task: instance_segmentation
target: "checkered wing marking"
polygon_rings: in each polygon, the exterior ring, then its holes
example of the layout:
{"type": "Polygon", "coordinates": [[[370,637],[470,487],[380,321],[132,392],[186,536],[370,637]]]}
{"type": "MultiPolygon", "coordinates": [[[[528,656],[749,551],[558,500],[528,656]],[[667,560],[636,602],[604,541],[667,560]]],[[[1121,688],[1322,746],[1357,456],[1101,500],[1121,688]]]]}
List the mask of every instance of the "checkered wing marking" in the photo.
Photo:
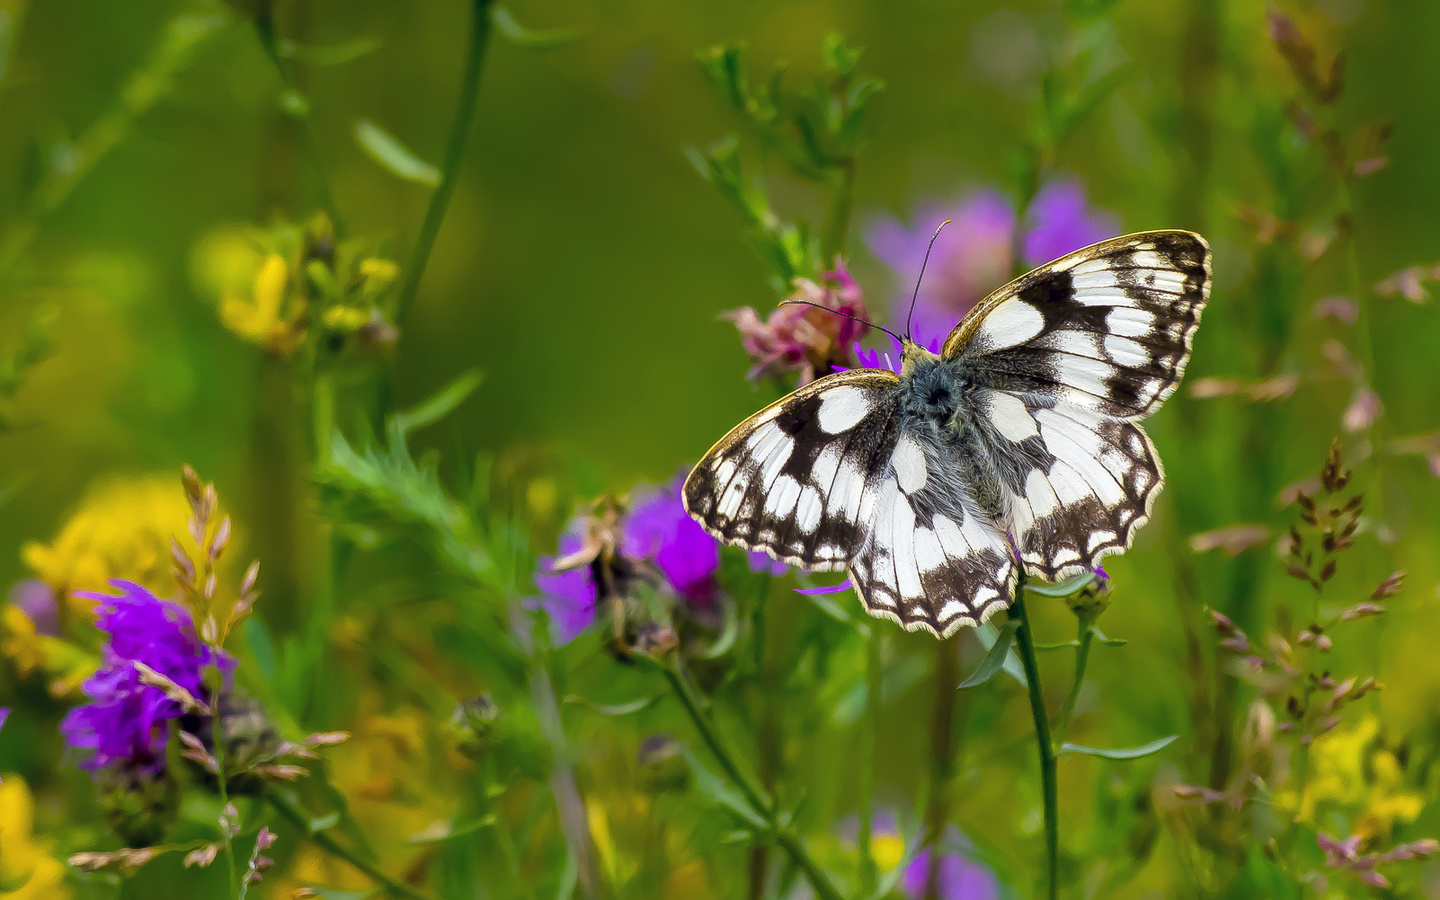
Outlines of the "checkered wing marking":
{"type": "Polygon", "coordinates": [[[1138,528],[1146,522],[1163,483],[1163,467],[1152,443],[1138,423],[1104,416],[1090,409],[1039,395],[1020,396],[992,390],[988,399],[991,422],[1003,421],[1005,430],[988,431],[983,441],[999,479],[1012,533],[1028,570],[1052,582],[1097,567],[1102,557],[1128,549],[1138,528]],[[1028,423],[1028,433],[1022,434],[1021,417],[1028,423]]]}
{"type": "Polygon", "coordinates": [[[685,481],[683,497],[687,511],[712,535],[724,542],[762,551],[777,559],[816,570],[838,570],[845,566],[863,546],[867,521],[861,507],[867,487],[879,482],[900,435],[895,393],[898,377],[886,370],[859,369],[823,377],[768,406],[734,428],[703,457],[685,481]]]}
{"type": "Polygon", "coordinates": [[[946,340],[941,356],[966,360],[985,384],[1018,393],[1041,395],[1120,419],[1138,419],[1153,413],[1180,383],[1210,286],[1210,253],[1203,237],[1186,231],[1155,231],[1116,238],[1077,251],[1037,269],[995,292],[972,311],[946,340]]]}
{"type": "Polygon", "coordinates": [[[959,462],[951,457],[955,449],[903,431],[883,477],[868,488],[861,505],[861,520],[871,526],[862,549],[850,564],[850,576],[868,613],[895,620],[908,630],[924,629],[944,638],[962,626],[974,626],[1009,604],[1017,577],[1016,566],[1006,537],[975,507],[968,490],[956,482],[959,462]]]}

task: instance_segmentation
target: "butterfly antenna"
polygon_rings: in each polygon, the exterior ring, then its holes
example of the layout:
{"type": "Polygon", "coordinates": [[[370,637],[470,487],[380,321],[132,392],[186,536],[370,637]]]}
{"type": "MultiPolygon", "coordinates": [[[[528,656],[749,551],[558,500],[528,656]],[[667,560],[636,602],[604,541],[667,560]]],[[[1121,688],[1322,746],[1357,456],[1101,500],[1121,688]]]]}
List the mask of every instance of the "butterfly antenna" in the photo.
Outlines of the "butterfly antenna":
{"type": "Polygon", "coordinates": [[[929,243],[914,290],[911,305],[907,316],[905,332],[908,340],[910,333],[911,320],[918,296],[918,292],[931,251],[941,231],[947,225],[953,222],[948,219],[941,222],[937,227],[929,243]]]}
{"type": "Polygon", "coordinates": [[[776,305],[781,306],[798,304],[810,306],[866,325],[882,331],[903,344],[899,336],[889,329],[883,326],[815,302],[796,299],[788,299],[776,305]]]}

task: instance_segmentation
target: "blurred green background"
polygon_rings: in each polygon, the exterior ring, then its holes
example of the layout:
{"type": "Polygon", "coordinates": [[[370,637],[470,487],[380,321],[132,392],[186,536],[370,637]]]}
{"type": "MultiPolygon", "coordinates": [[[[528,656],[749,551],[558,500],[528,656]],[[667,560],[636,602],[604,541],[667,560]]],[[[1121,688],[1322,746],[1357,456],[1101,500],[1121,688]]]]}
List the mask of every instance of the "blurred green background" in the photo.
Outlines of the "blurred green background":
{"type": "MultiPolygon", "coordinates": [[[[870,107],[870,140],[860,159],[848,260],[880,322],[903,285],[864,246],[865,224],[982,187],[1016,193],[1016,173],[1038,129],[1045,73],[1077,87],[1121,65],[1129,75],[1046,160],[1047,172],[1072,176],[1129,231],[1174,226],[1203,232],[1214,247],[1214,290],[1188,376],[1260,381],[1288,372],[1302,378],[1295,395],[1273,403],[1194,398],[1184,387],[1149,426],[1172,480],[1138,546],[1113,565],[1115,601],[1102,625],[1131,643],[1092,662],[1097,741],[1117,744],[1181,733],[1180,756],[1202,772],[1210,753],[1192,719],[1198,694],[1224,693],[1202,607],[1213,606],[1260,631],[1274,606],[1310,602],[1264,547],[1235,557],[1190,551],[1193,534],[1258,522],[1277,536],[1291,520],[1279,499],[1283,487],[1314,476],[1333,436],[1341,435],[1369,500],[1365,539],[1336,586],[1359,597],[1392,568],[1410,571],[1406,599],[1386,618],[1364,622],[1344,662],[1376,672],[1389,689],[1369,702],[1394,734],[1440,736],[1440,661],[1435,657],[1440,483],[1404,440],[1439,429],[1436,305],[1378,296],[1370,287],[1403,267],[1440,261],[1440,67],[1434,65],[1440,5],[1422,0],[1284,3],[1327,58],[1343,48],[1345,90],[1321,123],[1350,136],[1374,122],[1393,122],[1384,169],[1337,189],[1333,171],[1285,112],[1303,94],[1269,36],[1265,3],[1243,0],[1090,3],[570,2],[513,6],[527,26],[575,28],[579,41],[544,52],[494,40],[458,188],[394,355],[398,406],[419,401],[467,368],[484,372],[485,385],[421,446],[480,448],[549,488],[528,498],[541,552],[580,498],[670,476],[775,393],[748,384],[736,332],[718,313],[779,300],[735,215],[682,152],[744,130],[701,73],[696,51],[743,40],[759,70],[786,59],[797,82],[819,71],[821,41],[833,32],[866,49],[861,66],[888,85],[870,107]],[[1340,422],[1353,390],[1325,354],[1326,340],[1340,340],[1364,366],[1385,410],[1374,427],[1347,432],[1340,422]],[[1355,241],[1310,261],[1295,250],[1305,235],[1333,233],[1339,215],[1355,241]],[[1339,294],[1360,303],[1360,327],[1314,316],[1314,303],[1339,294]],[[1179,661],[1199,652],[1205,687],[1179,661]]],[[[35,306],[56,307],[53,352],[3,405],[0,474],[22,486],[0,514],[0,584],[28,576],[17,548],[53,537],[95,480],[116,474],[174,473],[186,462],[217,483],[240,524],[245,554],[264,560],[266,606],[282,627],[315,577],[303,401],[279,364],[225,330],[197,272],[196,243],[217,228],[306,220],[322,206],[316,179],[281,101],[277,75],[237,11],[191,2],[0,1],[0,236],[25,243],[0,283],[0,352],[11,350],[35,306]],[[187,11],[227,17],[136,116],[116,115],[173,17],[187,11]],[[124,123],[104,155],[87,159],[75,144],[98,120],[124,123]],[[84,174],[52,205],[43,190],[77,170],[84,174]]],[[[278,2],[278,33],[304,45],[333,47],[372,38],[375,48],[336,65],[292,63],[345,226],[404,260],[424,216],[428,190],[387,173],[355,141],[356,121],[373,120],[421,157],[438,165],[455,103],[469,5],[451,0],[278,2]]],[[[815,186],[772,167],[769,196],[788,217],[820,220],[825,198],[815,186]]],[[[1039,608],[1041,630],[1068,637],[1067,611],[1039,608]]],[[[924,737],[883,755],[899,771],[924,737]]],[[[901,635],[900,647],[922,653],[928,636],[901,635]]],[[[1005,765],[1029,773],[1023,742],[1005,765]]],[[[1007,708],[1026,733],[1018,694],[1007,708]]],[[[1052,654],[1058,686],[1069,663],[1052,654]]],[[[846,766],[834,750],[826,773],[846,766]]]]}

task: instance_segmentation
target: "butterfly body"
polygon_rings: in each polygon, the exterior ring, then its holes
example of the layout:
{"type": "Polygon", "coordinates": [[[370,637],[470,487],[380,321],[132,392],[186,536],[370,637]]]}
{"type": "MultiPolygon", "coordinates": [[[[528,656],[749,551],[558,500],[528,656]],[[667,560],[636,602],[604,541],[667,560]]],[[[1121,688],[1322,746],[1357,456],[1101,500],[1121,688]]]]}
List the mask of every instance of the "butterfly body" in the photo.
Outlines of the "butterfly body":
{"type": "Polygon", "coordinates": [[[899,372],[860,368],[820,378],[748,418],[717,443],[693,470],[683,490],[687,511],[716,537],[815,570],[848,569],[867,611],[942,635],[982,620],[1010,603],[1021,566],[1037,577],[1055,580],[1097,565],[1100,557],[1128,548],[1164,481],[1159,458],[1139,423],[1178,386],[1209,287],[1209,249],[1198,235],[1173,231],[1138,234],[1094,245],[1042,267],[990,295],[957,325],[938,355],[906,339],[899,372]]]}

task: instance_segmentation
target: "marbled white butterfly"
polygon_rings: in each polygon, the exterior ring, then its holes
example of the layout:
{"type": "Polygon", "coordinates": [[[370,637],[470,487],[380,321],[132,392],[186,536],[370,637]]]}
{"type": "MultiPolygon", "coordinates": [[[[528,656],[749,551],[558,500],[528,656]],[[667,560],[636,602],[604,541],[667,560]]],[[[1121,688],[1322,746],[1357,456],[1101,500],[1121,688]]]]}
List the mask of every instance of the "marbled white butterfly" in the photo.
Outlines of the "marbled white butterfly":
{"type": "Polygon", "coordinates": [[[1012,602],[1020,561],[1028,574],[1051,581],[1094,568],[1102,557],[1128,548],[1163,485],[1163,467],[1140,421],[1160,407],[1181,381],[1210,286],[1210,248],[1198,234],[1171,230],[1140,233],[1095,244],[1042,266],[989,295],[953,329],[938,356],[904,338],[901,372],[861,368],[821,377],[755,414],[730,431],[698,463],[683,486],[686,510],[715,537],[812,570],[847,570],[868,612],[943,636],[983,620],[1012,602]]]}

